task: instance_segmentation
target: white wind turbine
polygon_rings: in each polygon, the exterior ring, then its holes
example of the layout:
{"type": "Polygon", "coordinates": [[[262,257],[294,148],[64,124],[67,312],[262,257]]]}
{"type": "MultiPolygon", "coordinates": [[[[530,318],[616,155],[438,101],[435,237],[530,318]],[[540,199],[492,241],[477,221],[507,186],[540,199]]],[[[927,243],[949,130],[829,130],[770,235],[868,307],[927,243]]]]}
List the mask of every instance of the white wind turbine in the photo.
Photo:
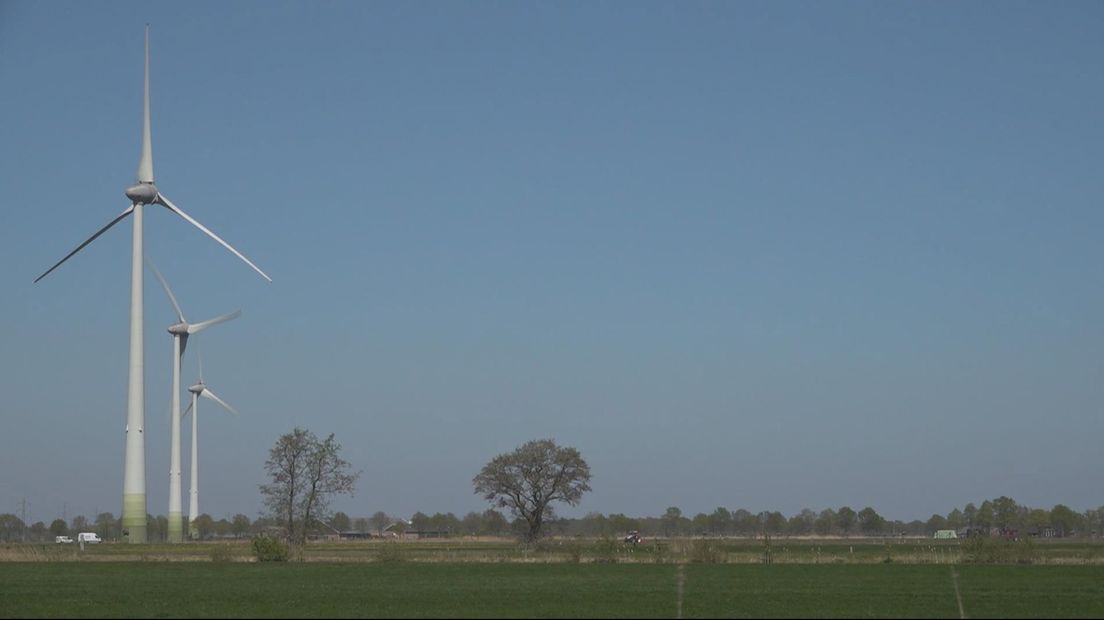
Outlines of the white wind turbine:
{"type": "Polygon", "coordinates": [[[133,214],[129,371],[122,522],[125,538],[132,543],[145,543],[147,539],[147,509],[145,476],[144,413],[143,288],[143,208],[148,205],[159,205],[174,213],[196,227],[234,254],[271,283],[271,278],[239,252],[197,221],[177,207],[162,194],[154,183],[152,159],[149,86],[149,28],[147,24],[145,38],[144,117],[141,154],[137,172],[137,183],[126,189],[126,195],[132,203],[123,212],[36,279],[40,280],[127,216],[133,214]]]}
{"type": "Polygon", "coordinates": [[[183,542],[183,521],[181,487],[180,434],[181,415],[180,410],[180,373],[181,359],[186,347],[189,336],[196,334],[211,326],[237,318],[241,314],[240,310],[198,323],[188,323],[183,314],[182,310],[166,280],[153,263],[147,258],[147,262],[165,291],[175,311],[179,322],[169,327],[168,332],[173,335],[171,422],[170,476],[168,520],[168,542],[173,543],[183,542]]]}
{"type": "Polygon", "coordinates": [[[198,397],[202,396],[212,400],[234,415],[240,415],[237,411],[207,388],[203,381],[201,357],[197,356],[199,367],[199,377],[197,383],[188,388],[192,395],[191,402],[185,415],[190,411],[192,415],[190,496],[189,511],[189,535],[194,538],[198,535],[194,524],[199,514],[198,467],[198,397]]]}

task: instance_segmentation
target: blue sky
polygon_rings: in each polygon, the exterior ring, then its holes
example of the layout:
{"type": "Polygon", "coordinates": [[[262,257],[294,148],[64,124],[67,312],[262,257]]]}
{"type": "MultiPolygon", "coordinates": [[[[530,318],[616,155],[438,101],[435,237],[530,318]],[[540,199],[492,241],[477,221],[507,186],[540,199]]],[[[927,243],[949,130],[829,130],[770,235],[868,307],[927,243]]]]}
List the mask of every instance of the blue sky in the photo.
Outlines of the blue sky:
{"type": "MultiPolygon", "coordinates": [[[[193,348],[203,351],[208,385],[244,414],[236,420],[208,406],[201,414],[201,495],[205,512],[257,514],[267,448],[294,425],[336,435],[350,461],[364,472],[357,495],[336,506],[352,514],[481,510],[470,481],[487,460],[532,438],[551,437],[580,449],[594,470],[593,492],[574,510],[658,514],[672,504],[690,513],[725,507],[771,510],[873,505],[889,518],[913,519],[1003,494],[1035,506],[1099,507],[1104,359],[1104,286],[1100,163],[1104,158],[1104,5],[1088,2],[836,3],[135,3],[0,3],[0,174],[5,216],[0,235],[0,390],[5,394],[0,437],[0,512],[15,511],[26,496],[33,519],[121,509],[130,226],[117,226],[36,286],[31,280],[124,208],[139,154],[143,25],[151,23],[154,171],[167,197],[240,249],[274,278],[272,285],[167,211],[147,215],[147,250],[170,280],[189,319],[243,309],[242,319],[202,334],[190,345],[184,380],[194,378],[193,348]]],[[[150,513],[166,513],[171,310],[152,277],[146,280],[147,483],[150,513]]]]}

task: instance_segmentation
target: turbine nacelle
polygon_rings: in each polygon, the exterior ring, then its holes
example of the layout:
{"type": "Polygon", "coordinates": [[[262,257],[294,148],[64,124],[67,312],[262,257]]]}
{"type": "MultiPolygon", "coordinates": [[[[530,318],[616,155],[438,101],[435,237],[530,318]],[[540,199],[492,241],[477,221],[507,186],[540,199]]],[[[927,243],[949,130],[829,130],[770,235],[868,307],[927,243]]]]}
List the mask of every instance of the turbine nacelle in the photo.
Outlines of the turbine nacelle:
{"type": "Polygon", "coordinates": [[[188,334],[189,324],[185,322],[181,322],[170,326],[167,330],[170,334],[177,336],[187,336],[188,334]]]}
{"type": "Polygon", "coordinates": [[[154,203],[157,199],[159,193],[155,184],[151,182],[140,182],[126,189],[125,194],[131,200],[132,204],[140,204],[145,205],[154,203]]]}
{"type": "Polygon", "coordinates": [[[201,382],[188,387],[188,391],[194,394],[199,395],[206,389],[206,385],[201,382]]]}

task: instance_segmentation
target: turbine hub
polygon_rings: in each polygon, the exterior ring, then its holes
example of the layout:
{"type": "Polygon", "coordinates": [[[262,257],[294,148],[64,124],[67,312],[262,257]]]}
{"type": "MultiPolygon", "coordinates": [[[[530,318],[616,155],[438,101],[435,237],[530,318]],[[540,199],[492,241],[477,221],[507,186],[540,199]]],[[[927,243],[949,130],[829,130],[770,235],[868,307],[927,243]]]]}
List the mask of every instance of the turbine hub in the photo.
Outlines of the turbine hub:
{"type": "Polygon", "coordinates": [[[205,384],[201,383],[197,383],[189,387],[188,391],[194,394],[199,395],[205,388],[205,384]]]}
{"type": "Polygon", "coordinates": [[[158,195],[158,190],[155,184],[151,182],[141,182],[126,189],[125,194],[134,204],[142,204],[144,205],[153,203],[156,199],[158,195]]]}
{"type": "Polygon", "coordinates": [[[174,335],[182,336],[187,334],[188,324],[182,322],[173,325],[168,328],[168,332],[174,335]]]}

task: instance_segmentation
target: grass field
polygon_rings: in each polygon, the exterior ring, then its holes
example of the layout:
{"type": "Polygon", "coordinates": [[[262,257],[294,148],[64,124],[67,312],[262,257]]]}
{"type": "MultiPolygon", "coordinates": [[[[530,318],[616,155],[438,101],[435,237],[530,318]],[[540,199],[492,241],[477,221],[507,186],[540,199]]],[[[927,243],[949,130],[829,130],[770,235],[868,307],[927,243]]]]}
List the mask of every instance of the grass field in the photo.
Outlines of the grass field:
{"type": "Polygon", "coordinates": [[[968,617],[1104,617],[1104,568],[1093,566],[816,565],[487,563],[408,562],[251,564],[227,562],[104,562],[0,562],[0,617],[522,617],[687,617],[960,617],[959,598],[968,617]]]}
{"type": "MultiPolygon", "coordinates": [[[[758,564],[769,558],[773,564],[865,564],[888,563],[921,564],[953,564],[971,561],[966,546],[956,540],[855,538],[815,540],[799,539],[775,539],[768,548],[761,539],[682,539],[651,541],[637,546],[625,545],[616,540],[553,539],[535,548],[523,548],[513,541],[450,539],[395,542],[373,541],[313,542],[307,545],[303,559],[309,562],[372,562],[384,559],[397,559],[420,562],[481,562],[717,563],[758,564]]],[[[250,561],[252,557],[248,541],[139,545],[113,544],[91,545],[82,554],[72,545],[32,544],[0,544],[0,561],[200,561],[221,560],[250,561]]],[[[1010,546],[1018,552],[1012,561],[1037,565],[1104,565],[1104,540],[1052,539],[1010,546]]]]}

